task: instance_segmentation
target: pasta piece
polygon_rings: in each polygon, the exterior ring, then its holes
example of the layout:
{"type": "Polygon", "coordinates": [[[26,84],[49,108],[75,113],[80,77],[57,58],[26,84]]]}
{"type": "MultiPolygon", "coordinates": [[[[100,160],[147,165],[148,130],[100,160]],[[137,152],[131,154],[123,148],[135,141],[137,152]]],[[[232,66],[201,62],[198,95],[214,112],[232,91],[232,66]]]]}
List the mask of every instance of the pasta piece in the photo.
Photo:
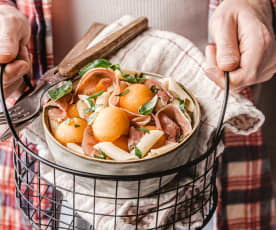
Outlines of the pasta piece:
{"type": "Polygon", "coordinates": [[[179,143],[173,142],[171,143],[169,143],[159,148],[153,149],[152,148],[149,154],[156,154],[158,155],[163,154],[170,151],[175,148],[179,145],[179,143]]]}
{"type": "MultiPolygon", "coordinates": [[[[140,151],[142,155],[141,158],[143,158],[148,152],[151,148],[161,137],[164,133],[163,131],[159,130],[152,130],[148,133],[147,133],[144,135],[136,146],[140,151]]],[[[133,149],[131,153],[131,154],[135,155],[135,149],[133,149]]]]}
{"type": "Polygon", "coordinates": [[[84,152],[81,146],[78,145],[74,143],[67,143],[66,146],[72,150],[78,152],[76,153],[84,154],[84,152]]]}
{"type": "Polygon", "coordinates": [[[97,96],[96,103],[95,112],[98,112],[104,108],[108,106],[108,100],[110,96],[110,93],[108,92],[104,92],[103,94],[98,97],[97,96]]]}
{"type": "Polygon", "coordinates": [[[108,156],[113,159],[117,161],[121,161],[134,160],[138,159],[136,156],[129,153],[114,145],[113,143],[109,142],[101,142],[95,145],[94,144],[94,148],[98,150],[100,149],[108,156]]]}
{"type": "Polygon", "coordinates": [[[84,111],[88,109],[89,107],[85,102],[84,100],[78,100],[77,104],[75,105],[77,105],[77,109],[80,117],[84,119],[86,118],[85,113],[84,111]]]}
{"type": "Polygon", "coordinates": [[[192,112],[194,111],[194,107],[193,103],[192,103],[190,98],[186,93],[176,81],[172,79],[169,79],[168,84],[168,90],[172,93],[174,97],[179,98],[185,101],[185,100],[189,100],[189,103],[187,103],[186,109],[192,112]]]}

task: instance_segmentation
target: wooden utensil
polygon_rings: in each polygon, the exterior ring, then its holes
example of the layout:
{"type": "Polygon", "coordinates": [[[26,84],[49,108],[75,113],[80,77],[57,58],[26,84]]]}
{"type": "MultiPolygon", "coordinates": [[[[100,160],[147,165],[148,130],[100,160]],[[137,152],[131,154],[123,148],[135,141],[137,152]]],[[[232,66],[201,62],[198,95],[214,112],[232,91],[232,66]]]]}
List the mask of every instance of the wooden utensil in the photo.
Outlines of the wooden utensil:
{"type": "Polygon", "coordinates": [[[75,56],[75,52],[78,50],[78,46],[82,46],[82,48],[90,42],[91,40],[88,41],[88,37],[84,36],[80,42],[73,49],[58,66],[59,72],[62,76],[73,76],[78,73],[81,68],[93,60],[100,58],[104,58],[109,56],[117,51],[125,45],[139,34],[148,28],[148,21],[146,17],[140,17],[118,31],[115,32],[105,38],[90,48],[88,49],[82,49],[82,52],[77,56],[75,56]]]}

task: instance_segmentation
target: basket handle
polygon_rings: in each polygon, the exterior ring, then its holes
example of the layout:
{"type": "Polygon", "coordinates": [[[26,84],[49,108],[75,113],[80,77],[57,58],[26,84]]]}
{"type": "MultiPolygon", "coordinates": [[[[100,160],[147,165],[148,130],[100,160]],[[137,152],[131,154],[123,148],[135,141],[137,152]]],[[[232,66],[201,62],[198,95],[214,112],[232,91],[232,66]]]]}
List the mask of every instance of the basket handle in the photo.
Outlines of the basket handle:
{"type": "Polygon", "coordinates": [[[224,97],[223,101],[219,118],[215,134],[213,139],[213,143],[216,144],[217,142],[217,145],[219,141],[223,132],[223,124],[226,111],[228,101],[229,93],[229,72],[225,71],[224,73],[225,79],[225,90],[224,97]]]}

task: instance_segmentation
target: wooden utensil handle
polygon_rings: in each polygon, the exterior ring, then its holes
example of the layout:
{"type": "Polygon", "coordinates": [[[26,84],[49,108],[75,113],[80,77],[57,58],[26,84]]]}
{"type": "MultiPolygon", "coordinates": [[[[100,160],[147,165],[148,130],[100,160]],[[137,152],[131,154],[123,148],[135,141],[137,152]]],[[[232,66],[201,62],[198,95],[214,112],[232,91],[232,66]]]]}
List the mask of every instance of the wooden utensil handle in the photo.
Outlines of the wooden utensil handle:
{"type": "MultiPolygon", "coordinates": [[[[115,52],[122,47],[139,34],[148,28],[148,20],[144,17],[140,17],[118,31],[115,32],[105,38],[90,48],[88,49],[83,49],[81,54],[77,56],[70,55],[70,58],[66,58],[60,63],[59,67],[59,73],[64,76],[68,76],[69,77],[74,75],[79,72],[80,69],[93,60],[100,58],[104,58],[109,56],[115,52]]],[[[69,53],[73,52],[74,48],[73,50],[69,53]]]]}
{"type": "MultiPolygon", "coordinates": [[[[59,65],[59,68],[63,68],[62,69],[69,64],[72,63],[73,59],[80,55],[87,47],[91,41],[93,41],[99,33],[103,30],[106,25],[96,22],[92,24],[88,30],[79,41],[67,54],[62,60],[59,65]]],[[[62,74],[65,76],[66,76],[66,74],[62,74]]]]}

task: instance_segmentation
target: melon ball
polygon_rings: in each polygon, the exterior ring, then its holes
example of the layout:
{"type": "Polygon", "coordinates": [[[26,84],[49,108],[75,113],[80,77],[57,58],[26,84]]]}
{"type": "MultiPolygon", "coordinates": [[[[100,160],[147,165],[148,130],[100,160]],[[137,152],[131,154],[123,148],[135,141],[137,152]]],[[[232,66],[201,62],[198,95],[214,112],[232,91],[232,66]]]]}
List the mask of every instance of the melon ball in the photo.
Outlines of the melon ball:
{"type": "MultiPolygon", "coordinates": [[[[164,145],[165,145],[166,140],[166,136],[164,133],[160,138],[152,147],[152,148],[156,149],[154,148],[158,148],[164,145]]],[[[157,130],[157,127],[153,126],[149,126],[151,125],[143,127],[149,130],[157,130]]]]}
{"type": "Polygon", "coordinates": [[[99,112],[94,121],[92,127],[94,135],[95,136],[97,140],[105,142],[112,142],[119,138],[121,135],[125,135],[128,134],[129,128],[129,120],[126,112],[116,107],[107,107],[99,112]]]}
{"type": "Polygon", "coordinates": [[[54,134],[57,140],[63,144],[70,143],[74,143],[79,144],[81,143],[83,138],[84,130],[86,128],[87,124],[86,120],[79,118],[76,117],[71,119],[70,118],[62,122],[57,128],[55,134],[54,134]]]}
{"type": "Polygon", "coordinates": [[[124,135],[123,135],[119,138],[117,139],[112,143],[123,150],[126,150],[124,151],[129,152],[128,145],[128,137],[124,135]]]}
{"type": "Polygon", "coordinates": [[[121,107],[135,113],[138,113],[138,110],[140,106],[146,103],[151,100],[154,96],[153,92],[146,86],[142,84],[133,84],[129,86],[123,91],[129,90],[129,92],[124,95],[120,97],[120,102],[119,100],[120,107],[121,107]]]}

